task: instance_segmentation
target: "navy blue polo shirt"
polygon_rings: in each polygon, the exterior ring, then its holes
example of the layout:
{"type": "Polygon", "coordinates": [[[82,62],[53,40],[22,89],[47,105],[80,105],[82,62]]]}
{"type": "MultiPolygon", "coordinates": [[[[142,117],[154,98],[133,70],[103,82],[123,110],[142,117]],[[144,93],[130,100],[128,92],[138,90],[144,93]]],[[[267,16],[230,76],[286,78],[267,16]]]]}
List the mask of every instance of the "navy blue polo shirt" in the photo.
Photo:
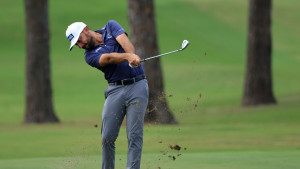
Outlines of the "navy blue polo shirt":
{"type": "Polygon", "coordinates": [[[127,34],[120,24],[115,21],[111,20],[101,29],[99,30],[94,31],[102,34],[102,39],[104,43],[105,44],[98,45],[93,49],[85,51],[85,60],[89,65],[98,69],[104,72],[105,78],[108,82],[109,83],[115,82],[116,81],[135,77],[139,75],[143,75],[144,74],[144,70],[142,66],[140,64],[139,66],[135,68],[131,68],[129,65],[128,61],[118,64],[111,64],[104,66],[106,67],[101,67],[99,64],[99,60],[102,55],[102,54],[115,52],[118,53],[125,53],[124,49],[121,46],[117,41],[116,38],[121,34],[125,33],[127,34]]]}

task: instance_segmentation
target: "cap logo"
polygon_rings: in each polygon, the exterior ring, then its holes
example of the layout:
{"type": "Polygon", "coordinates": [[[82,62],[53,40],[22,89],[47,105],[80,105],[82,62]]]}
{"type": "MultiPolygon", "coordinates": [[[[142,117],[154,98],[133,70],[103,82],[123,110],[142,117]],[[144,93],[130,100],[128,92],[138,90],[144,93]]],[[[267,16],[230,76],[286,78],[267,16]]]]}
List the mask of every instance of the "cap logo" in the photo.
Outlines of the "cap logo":
{"type": "Polygon", "coordinates": [[[70,42],[71,42],[74,37],[72,33],[66,38],[68,38],[70,42]]]}

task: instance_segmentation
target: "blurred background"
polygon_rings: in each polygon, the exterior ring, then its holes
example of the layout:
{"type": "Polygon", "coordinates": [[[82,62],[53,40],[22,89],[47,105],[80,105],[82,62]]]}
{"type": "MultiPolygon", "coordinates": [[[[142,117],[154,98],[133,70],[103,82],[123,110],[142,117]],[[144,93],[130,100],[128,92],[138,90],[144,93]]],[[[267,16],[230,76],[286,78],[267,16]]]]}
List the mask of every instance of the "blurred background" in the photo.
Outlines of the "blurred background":
{"type": "MultiPolygon", "coordinates": [[[[249,11],[249,0],[161,0],[155,1],[155,11],[159,51],[163,53],[178,49],[185,38],[191,43],[186,50],[160,58],[164,80],[166,97],[170,109],[179,125],[146,124],[144,130],[144,144],[141,169],[164,168],[177,169],[181,168],[246,169],[275,169],[284,168],[295,169],[300,167],[300,77],[299,24],[300,17],[299,10],[300,2],[293,0],[280,1],[272,0],[272,61],[272,71],[273,93],[277,101],[276,104],[245,107],[241,106],[246,72],[249,11]],[[180,150],[170,149],[174,145],[180,145],[180,150]]],[[[103,73],[85,64],[84,51],[76,47],[69,53],[69,42],[65,36],[66,27],[76,21],[83,21],[93,30],[101,29],[108,20],[116,20],[129,32],[127,1],[71,0],[48,0],[49,14],[50,48],[51,78],[54,111],[61,123],[31,124],[24,124],[25,111],[26,39],[25,7],[23,0],[0,0],[0,35],[1,39],[0,48],[0,168],[6,169],[77,168],[101,168],[101,113],[104,102],[104,91],[107,86],[103,73]]],[[[127,148],[126,127],[123,125],[116,143],[116,168],[125,168],[127,148]]]]}

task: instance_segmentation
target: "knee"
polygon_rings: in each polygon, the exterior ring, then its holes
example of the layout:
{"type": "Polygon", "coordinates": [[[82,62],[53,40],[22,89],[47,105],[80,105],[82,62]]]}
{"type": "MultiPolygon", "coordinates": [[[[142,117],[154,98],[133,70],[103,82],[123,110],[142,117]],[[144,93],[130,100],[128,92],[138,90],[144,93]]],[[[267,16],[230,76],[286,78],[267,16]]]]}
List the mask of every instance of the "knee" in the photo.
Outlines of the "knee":
{"type": "Polygon", "coordinates": [[[132,133],[127,136],[127,137],[129,145],[135,145],[139,147],[142,146],[143,140],[143,134],[141,133],[132,133]]]}
{"type": "Polygon", "coordinates": [[[116,140],[116,136],[114,136],[110,134],[104,134],[106,135],[102,135],[102,145],[106,146],[113,145],[114,145],[116,140]]]}

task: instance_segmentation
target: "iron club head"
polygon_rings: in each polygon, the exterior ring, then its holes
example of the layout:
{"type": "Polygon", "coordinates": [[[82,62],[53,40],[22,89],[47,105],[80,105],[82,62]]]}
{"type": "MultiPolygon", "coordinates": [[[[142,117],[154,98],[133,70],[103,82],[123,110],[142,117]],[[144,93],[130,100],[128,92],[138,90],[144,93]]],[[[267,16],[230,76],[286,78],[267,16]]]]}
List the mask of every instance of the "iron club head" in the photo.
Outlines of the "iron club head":
{"type": "Polygon", "coordinates": [[[181,50],[183,50],[189,45],[189,41],[185,40],[182,42],[182,46],[181,50]]]}
{"type": "MultiPolygon", "coordinates": [[[[180,49],[166,53],[155,56],[150,57],[140,60],[140,62],[144,62],[148,60],[160,57],[166,55],[177,52],[184,50],[189,44],[189,41],[187,40],[183,40],[182,44],[181,49],[180,49]]],[[[131,65],[128,66],[133,67],[131,65]]]]}

